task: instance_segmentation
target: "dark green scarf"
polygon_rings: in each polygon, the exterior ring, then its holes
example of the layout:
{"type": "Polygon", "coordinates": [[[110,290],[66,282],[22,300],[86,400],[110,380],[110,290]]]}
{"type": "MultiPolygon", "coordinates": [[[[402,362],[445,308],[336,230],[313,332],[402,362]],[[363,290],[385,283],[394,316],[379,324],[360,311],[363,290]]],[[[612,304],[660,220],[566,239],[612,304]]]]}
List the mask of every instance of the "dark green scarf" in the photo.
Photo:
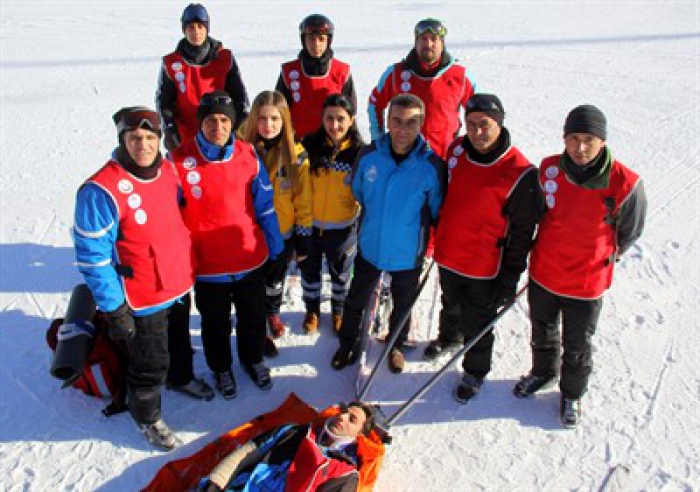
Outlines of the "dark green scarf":
{"type": "Polygon", "coordinates": [[[571,159],[565,151],[560,158],[560,166],[566,174],[568,178],[576,184],[587,189],[599,189],[608,188],[609,182],[610,172],[613,160],[611,151],[606,145],[594,160],[585,166],[580,166],[571,159]]]}

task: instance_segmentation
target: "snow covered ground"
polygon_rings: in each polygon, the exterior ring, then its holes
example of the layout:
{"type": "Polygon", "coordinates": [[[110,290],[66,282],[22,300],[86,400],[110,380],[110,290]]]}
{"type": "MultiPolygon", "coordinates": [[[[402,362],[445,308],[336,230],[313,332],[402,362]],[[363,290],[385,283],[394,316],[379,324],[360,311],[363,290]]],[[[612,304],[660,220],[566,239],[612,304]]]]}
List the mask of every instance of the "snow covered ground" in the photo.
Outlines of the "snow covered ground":
{"type": "MultiPolygon", "coordinates": [[[[609,119],[609,144],[616,156],[644,177],[650,204],[647,232],[621,262],[596,335],[596,368],[584,406],[584,422],[575,432],[560,429],[557,390],[530,400],[516,401],[510,389],[530,365],[527,307],[522,301],[499,325],[495,367],[481,395],[466,407],[456,404],[449,393],[460,377],[454,369],[397,423],[377,489],[382,491],[505,490],[598,490],[612,465],[625,464],[632,468],[629,490],[700,490],[700,373],[697,351],[700,344],[699,302],[700,34],[698,1],[535,1],[391,2],[360,0],[349,2],[208,2],[213,36],[235,51],[251,97],[275,85],[281,61],[293,58],[299,49],[298,22],[307,14],[321,9],[336,23],[336,56],[351,63],[360,102],[360,126],[367,136],[366,99],[385,67],[404,56],[412,44],[412,27],[418,19],[434,15],[448,25],[447,47],[467,65],[480,90],[500,95],[514,141],[534,163],[562,149],[561,130],[566,112],[579,103],[595,103],[609,119]]],[[[292,390],[317,408],[353,397],[352,371],[334,372],[328,362],[337,344],[326,325],[318,338],[301,335],[302,306],[298,297],[286,306],[283,317],[294,329],[281,343],[281,355],[270,362],[276,384],[271,393],[260,393],[237,368],[240,393],[235,401],[196,402],[166,391],[163,416],[187,444],[169,455],[152,451],[126,414],[106,420],[100,413],[103,403],[61,387],[48,373],[50,358],[43,336],[50,319],[64,312],[71,287],[81,280],[73,264],[70,231],[74,193],[81,181],[105,162],[117,140],[110,115],[122,105],[153,104],[160,56],[172,50],[181,35],[179,17],[186,2],[101,2],[41,0],[3,0],[1,8],[1,84],[0,392],[0,490],[134,490],[145,486],[164,462],[190,454],[224,431],[277,406],[292,390]]],[[[410,355],[406,373],[394,377],[383,367],[369,396],[390,413],[437,369],[420,359],[424,343],[410,355]]],[[[420,299],[422,342],[427,339],[432,292],[420,299]]],[[[196,313],[192,323],[198,373],[206,375],[196,313]]]]}

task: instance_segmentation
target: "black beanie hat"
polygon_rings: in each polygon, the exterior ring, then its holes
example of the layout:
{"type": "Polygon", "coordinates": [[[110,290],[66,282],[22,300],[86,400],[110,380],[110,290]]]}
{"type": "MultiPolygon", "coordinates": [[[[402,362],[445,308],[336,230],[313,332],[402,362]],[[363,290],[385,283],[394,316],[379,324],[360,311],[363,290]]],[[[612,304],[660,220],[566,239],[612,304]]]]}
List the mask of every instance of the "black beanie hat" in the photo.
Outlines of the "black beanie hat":
{"type": "Polygon", "coordinates": [[[197,111],[197,117],[199,125],[208,116],[212,114],[221,114],[225,115],[231,120],[232,124],[235,124],[236,118],[236,112],[231,98],[227,92],[223,91],[215,91],[205,94],[201,99],[197,111]]]}
{"type": "Polygon", "coordinates": [[[160,120],[158,114],[150,108],[143,106],[132,106],[122,108],[113,114],[113,120],[117,128],[118,138],[119,142],[123,143],[122,139],[125,132],[135,130],[138,128],[146,129],[154,133],[160,138],[162,135],[160,120]]]}
{"type": "Polygon", "coordinates": [[[567,116],[564,126],[564,136],[573,133],[587,133],[596,136],[605,141],[607,136],[606,123],[606,119],[603,113],[597,107],[587,104],[581,105],[573,109],[567,116]]]}
{"type": "Polygon", "coordinates": [[[503,122],[505,115],[502,103],[498,97],[492,94],[480,93],[482,94],[474,94],[467,102],[465,106],[465,119],[468,114],[475,112],[481,112],[486,114],[497,122],[499,126],[503,126],[503,122]]]}

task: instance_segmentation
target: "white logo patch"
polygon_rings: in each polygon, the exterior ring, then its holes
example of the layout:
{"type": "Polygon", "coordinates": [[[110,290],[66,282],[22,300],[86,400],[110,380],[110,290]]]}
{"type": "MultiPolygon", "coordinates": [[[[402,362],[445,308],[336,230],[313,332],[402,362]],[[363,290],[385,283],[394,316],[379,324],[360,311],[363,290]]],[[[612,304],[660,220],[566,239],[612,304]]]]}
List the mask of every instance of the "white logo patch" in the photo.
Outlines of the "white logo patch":
{"type": "Polygon", "coordinates": [[[376,180],[378,176],[378,172],[377,168],[373,165],[366,171],[365,176],[368,182],[372,183],[376,180]]]}
{"type": "Polygon", "coordinates": [[[551,179],[553,179],[557,177],[559,173],[559,168],[555,166],[550,166],[545,170],[545,174],[546,178],[551,179]]]}
{"type": "Polygon", "coordinates": [[[298,79],[300,75],[298,71],[296,70],[292,70],[289,75],[290,79],[295,80],[297,80],[298,79]]]}
{"type": "Polygon", "coordinates": [[[134,190],[133,185],[130,181],[126,179],[123,179],[119,181],[118,186],[119,191],[125,194],[129,194],[134,190]]]}
{"type": "Polygon", "coordinates": [[[450,158],[448,162],[448,167],[449,169],[453,169],[457,165],[458,161],[457,157],[454,157],[454,156],[450,158]]]}
{"type": "Polygon", "coordinates": [[[299,82],[295,80],[296,81],[291,82],[290,87],[293,91],[298,91],[300,87],[300,83],[299,82]]]}
{"type": "Polygon", "coordinates": [[[174,71],[178,71],[182,70],[183,66],[180,62],[174,62],[171,66],[174,71]]]}
{"type": "Polygon", "coordinates": [[[545,189],[546,193],[552,194],[556,192],[558,188],[558,186],[556,182],[552,180],[547,180],[545,183],[545,189]]]}
{"type": "Polygon", "coordinates": [[[186,158],[185,158],[183,162],[183,167],[186,169],[190,170],[196,168],[197,164],[197,162],[195,158],[190,156],[186,158]]]}
{"type": "Polygon", "coordinates": [[[293,92],[292,97],[293,95],[293,99],[295,102],[299,102],[301,100],[301,96],[299,92],[293,92]]]}
{"type": "Polygon", "coordinates": [[[185,93],[186,91],[186,86],[185,84],[181,82],[178,87],[179,87],[180,92],[185,93]]]}
{"type": "Polygon", "coordinates": [[[203,191],[202,191],[201,187],[197,186],[192,186],[191,189],[192,196],[196,199],[200,199],[202,196],[203,191]]]}
{"type": "Polygon", "coordinates": [[[555,199],[554,195],[549,194],[547,195],[546,196],[546,201],[548,208],[553,209],[555,205],[555,199]]]}
{"type": "Polygon", "coordinates": [[[411,77],[411,72],[407,70],[403,70],[401,74],[401,79],[404,81],[408,81],[411,77]]]}
{"type": "Polygon", "coordinates": [[[408,92],[410,91],[412,86],[411,85],[409,82],[405,82],[401,84],[401,90],[404,92],[408,92]]]}
{"type": "Polygon", "coordinates": [[[192,185],[195,185],[199,183],[201,179],[201,175],[196,171],[189,171],[186,178],[188,183],[192,185]]]}
{"type": "Polygon", "coordinates": [[[459,156],[463,154],[464,150],[464,149],[461,145],[457,145],[454,149],[453,151],[453,155],[458,157],[459,156]]]}
{"type": "Polygon", "coordinates": [[[175,74],[175,78],[177,82],[184,82],[185,78],[185,74],[182,72],[178,72],[175,74]]]}
{"type": "Polygon", "coordinates": [[[135,213],[134,217],[137,224],[142,225],[146,223],[147,221],[147,216],[146,212],[142,209],[138,209],[135,213]]]}
{"type": "Polygon", "coordinates": [[[138,209],[141,205],[142,201],[141,196],[135,193],[130,195],[129,194],[127,201],[129,207],[133,209],[138,209]]]}

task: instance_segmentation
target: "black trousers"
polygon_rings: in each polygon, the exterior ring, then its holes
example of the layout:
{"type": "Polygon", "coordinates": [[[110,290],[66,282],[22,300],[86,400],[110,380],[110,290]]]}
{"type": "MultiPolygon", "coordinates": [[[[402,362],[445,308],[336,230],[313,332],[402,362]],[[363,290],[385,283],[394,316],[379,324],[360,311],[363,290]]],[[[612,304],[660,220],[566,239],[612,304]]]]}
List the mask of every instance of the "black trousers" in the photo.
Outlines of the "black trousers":
{"type": "Polygon", "coordinates": [[[185,385],[194,378],[193,365],[193,351],[190,332],[190,322],[191,294],[187,293],[170,307],[168,311],[168,349],[170,356],[170,361],[167,379],[168,383],[175,385],[185,385]]]}
{"type": "Polygon", "coordinates": [[[303,295],[306,311],[320,313],[320,307],[322,287],[322,272],[323,256],[325,255],[331,280],[331,309],[334,314],[342,314],[345,300],[348,292],[351,269],[355,256],[357,244],[357,234],[355,225],[344,229],[334,230],[322,230],[314,227],[312,236],[310,252],[307,258],[299,264],[302,279],[303,295]]]}
{"type": "Polygon", "coordinates": [[[151,315],[140,317],[134,317],[136,329],[135,337],[126,340],[128,359],[126,378],[127,382],[127,405],[132,416],[137,423],[152,423],[161,418],[161,390],[166,378],[169,363],[168,342],[168,327],[167,310],[164,309],[151,315]]]}
{"type": "MultiPolygon", "coordinates": [[[[459,275],[447,269],[441,267],[439,271],[442,294],[442,303],[440,328],[441,332],[439,336],[444,340],[457,341],[464,343],[470,340],[479,333],[484,326],[492,319],[496,312],[495,299],[495,280],[487,279],[475,279],[459,275]],[[458,323],[448,322],[443,325],[443,317],[448,318],[455,316],[458,312],[458,323]],[[442,333],[446,329],[449,333],[442,333]]],[[[482,379],[490,372],[492,364],[492,355],[495,336],[492,330],[487,334],[466,353],[462,365],[464,371],[478,378],[482,379]]]]}
{"type": "Polygon", "coordinates": [[[603,303],[602,299],[586,300],[572,299],[554,294],[530,279],[528,290],[528,298],[532,331],[531,343],[533,360],[532,373],[539,376],[555,376],[559,374],[559,365],[561,361],[560,390],[565,398],[579,399],[585,394],[592,369],[592,352],[591,339],[596,329],[603,303]],[[564,352],[560,360],[562,344],[564,352]],[[561,333],[559,328],[561,319],[561,333]]]}
{"type": "Polygon", "coordinates": [[[199,282],[195,283],[195,304],[201,316],[202,339],[206,361],[212,372],[223,372],[230,369],[232,364],[232,355],[230,339],[232,331],[231,316],[233,303],[236,314],[236,336],[238,359],[245,367],[262,362],[266,332],[264,266],[250,272],[239,281],[225,283],[199,282]]]}
{"type": "Polygon", "coordinates": [[[285,282],[288,268],[294,252],[294,243],[293,238],[284,240],[284,248],[281,254],[274,260],[269,260],[265,267],[265,291],[266,297],[265,306],[267,316],[279,314],[281,308],[285,282]]]}
{"type": "MultiPolygon", "coordinates": [[[[370,296],[380,277],[381,271],[363,258],[361,253],[357,253],[354,263],[354,273],[349,292],[344,305],[344,313],[342,325],[339,334],[341,347],[349,348],[360,341],[361,337],[367,335],[360,333],[360,325],[363,313],[369,301],[370,296]]],[[[411,323],[410,314],[403,325],[399,327],[399,322],[404,315],[411,310],[411,301],[418,287],[421,267],[409,270],[392,271],[390,289],[393,301],[393,307],[389,321],[389,329],[391,335],[397,330],[401,330],[394,346],[399,347],[406,341],[411,323]]]]}

